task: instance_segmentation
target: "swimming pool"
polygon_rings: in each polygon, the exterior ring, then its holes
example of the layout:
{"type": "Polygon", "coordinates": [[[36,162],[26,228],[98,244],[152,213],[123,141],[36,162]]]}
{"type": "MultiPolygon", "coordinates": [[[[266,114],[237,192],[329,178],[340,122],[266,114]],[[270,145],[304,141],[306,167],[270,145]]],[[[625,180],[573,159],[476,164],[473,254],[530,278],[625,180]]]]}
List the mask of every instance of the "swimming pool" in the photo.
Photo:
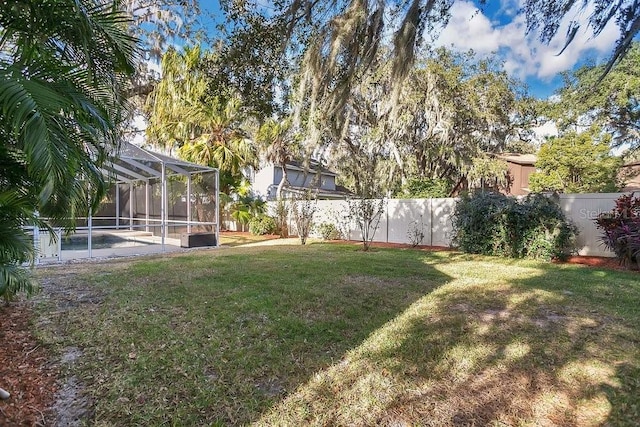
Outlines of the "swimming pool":
{"type": "MultiPolygon", "coordinates": [[[[146,246],[154,244],[154,243],[145,238],[141,239],[140,236],[129,236],[123,237],[111,234],[104,234],[100,235],[92,235],[92,249],[126,248],[127,247],[146,246]]],[[[81,234],[82,235],[63,236],[61,240],[61,250],[88,250],[88,239],[87,235],[81,234]]]]}

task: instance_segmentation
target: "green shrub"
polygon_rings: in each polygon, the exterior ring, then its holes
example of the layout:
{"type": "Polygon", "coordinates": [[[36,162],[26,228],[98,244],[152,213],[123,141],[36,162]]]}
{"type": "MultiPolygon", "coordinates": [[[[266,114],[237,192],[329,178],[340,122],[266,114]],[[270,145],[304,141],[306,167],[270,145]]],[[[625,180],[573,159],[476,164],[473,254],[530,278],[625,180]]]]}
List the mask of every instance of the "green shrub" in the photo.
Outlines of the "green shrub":
{"type": "Polygon", "coordinates": [[[275,227],[273,233],[278,235],[282,238],[287,238],[289,233],[287,221],[289,217],[289,207],[284,199],[279,199],[276,204],[273,210],[273,215],[275,227]]]}
{"type": "Polygon", "coordinates": [[[411,178],[403,186],[400,192],[395,195],[396,197],[409,198],[440,198],[449,197],[451,189],[451,185],[448,181],[443,179],[419,178],[411,178]]]}
{"type": "Polygon", "coordinates": [[[249,221],[249,230],[251,234],[256,235],[274,234],[276,230],[276,224],[275,220],[271,217],[267,215],[262,214],[257,216],[253,218],[249,221]]]}
{"type": "Polygon", "coordinates": [[[342,238],[341,234],[335,224],[326,222],[317,226],[317,231],[323,240],[337,240],[342,238]]]}
{"type": "Polygon", "coordinates": [[[454,243],[464,252],[517,258],[562,259],[570,253],[577,230],[565,217],[559,206],[551,199],[539,194],[530,195],[520,200],[495,193],[478,193],[462,197],[456,205],[454,216],[454,243]]]}
{"type": "Polygon", "coordinates": [[[317,209],[317,199],[311,191],[307,191],[303,196],[299,196],[293,200],[291,207],[291,213],[292,213],[298,236],[302,245],[305,245],[313,224],[313,217],[317,209]]]}

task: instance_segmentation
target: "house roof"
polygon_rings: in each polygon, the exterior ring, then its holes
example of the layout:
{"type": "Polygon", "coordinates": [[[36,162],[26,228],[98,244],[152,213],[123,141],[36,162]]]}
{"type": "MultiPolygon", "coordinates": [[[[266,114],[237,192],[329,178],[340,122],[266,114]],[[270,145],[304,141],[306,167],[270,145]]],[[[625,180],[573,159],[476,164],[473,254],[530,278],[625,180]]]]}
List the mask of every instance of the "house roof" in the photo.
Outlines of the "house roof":
{"type": "Polygon", "coordinates": [[[336,186],[336,190],[329,190],[316,187],[312,188],[306,187],[291,186],[287,186],[284,191],[297,194],[303,194],[309,191],[311,191],[315,194],[318,199],[343,199],[353,195],[354,194],[344,187],[340,186],[336,186]]]}
{"type": "Polygon", "coordinates": [[[506,153],[502,153],[494,155],[498,158],[506,161],[512,163],[525,166],[534,166],[537,159],[537,156],[534,154],[532,154],[506,153]]]}
{"type": "Polygon", "coordinates": [[[321,163],[315,160],[310,160],[308,164],[294,160],[287,162],[287,167],[294,170],[297,170],[309,173],[317,173],[319,172],[325,175],[337,176],[336,173],[322,166],[321,163]]]}

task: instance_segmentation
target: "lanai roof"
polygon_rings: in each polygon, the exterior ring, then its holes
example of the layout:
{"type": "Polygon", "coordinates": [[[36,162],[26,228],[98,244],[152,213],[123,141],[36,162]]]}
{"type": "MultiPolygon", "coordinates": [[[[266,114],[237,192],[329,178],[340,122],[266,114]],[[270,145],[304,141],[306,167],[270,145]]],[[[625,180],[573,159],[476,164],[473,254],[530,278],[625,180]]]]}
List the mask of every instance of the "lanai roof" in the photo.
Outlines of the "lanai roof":
{"type": "Polygon", "coordinates": [[[181,160],[124,142],[122,143],[118,152],[111,156],[109,161],[104,164],[102,168],[107,175],[115,177],[118,182],[124,182],[128,183],[140,180],[158,179],[162,177],[162,167],[164,165],[167,176],[174,175],[181,175],[188,176],[195,173],[204,172],[215,171],[214,168],[199,165],[181,160]]]}

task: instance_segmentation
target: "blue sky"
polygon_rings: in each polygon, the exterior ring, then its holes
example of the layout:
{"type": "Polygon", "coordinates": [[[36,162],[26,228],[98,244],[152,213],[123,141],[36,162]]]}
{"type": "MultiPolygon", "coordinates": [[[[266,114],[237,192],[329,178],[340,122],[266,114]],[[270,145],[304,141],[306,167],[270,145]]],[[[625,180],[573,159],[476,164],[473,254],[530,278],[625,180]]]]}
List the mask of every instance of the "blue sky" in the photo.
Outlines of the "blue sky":
{"type": "MultiPolygon", "coordinates": [[[[438,46],[446,46],[462,52],[472,49],[481,57],[497,53],[504,63],[505,69],[509,74],[526,82],[531,94],[539,98],[546,98],[561,86],[560,72],[572,69],[588,60],[603,61],[608,58],[618,37],[618,29],[613,21],[594,39],[586,24],[591,11],[575,9],[567,14],[558,32],[558,36],[548,45],[539,42],[536,34],[525,34],[525,26],[524,16],[517,14],[523,0],[488,0],[486,5],[480,7],[478,0],[456,0],[451,10],[451,18],[448,26],[443,29],[436,40],[431,40],[431,35],[426,35],[426,42],[438,46]],[[564,45],[567,26],[572,20],[584,23],[570,46],[561,55],[557,55],[564,45]]],[[[209,11],[221,19],[217,0],[203,0],[201,4],[204,9],[209,11]]],[[[215,32],[215,23],[209,19],[204,23],[215,32]]],[[[256,0],[263,3],[269,0],[256,0]]]]}
{"type": "Polygon", "coordinates": [[[561,80],[557,73],[571,69],[582,64],[589,59],[601,62],[608,58],[619,35],[617,26],[612,21],[596,39],[587,27],[587,21],[591,12],[588,8],[584,10],[574,9],[566,15],[555,38],[547,45],[538,41],[536,34],[525,34],[525,17],[517,14],[522,0],[490,0],[480,11],[475,0],[456,0],[451,11],[451,18],[449,24],[434,42],[437,45],[443,45],[462,51],[472,49],[480,56],[489,55],[496,51],[504,62],[506,71],[511,75],[519,78],[527,83],[531,94],[540,98],[546,98],[561,86],[561,80]],[[584,23],[574,40],[562,54],[558,55],[565,43],[565,36],[568,25],[572,20],[584,23]]]}

